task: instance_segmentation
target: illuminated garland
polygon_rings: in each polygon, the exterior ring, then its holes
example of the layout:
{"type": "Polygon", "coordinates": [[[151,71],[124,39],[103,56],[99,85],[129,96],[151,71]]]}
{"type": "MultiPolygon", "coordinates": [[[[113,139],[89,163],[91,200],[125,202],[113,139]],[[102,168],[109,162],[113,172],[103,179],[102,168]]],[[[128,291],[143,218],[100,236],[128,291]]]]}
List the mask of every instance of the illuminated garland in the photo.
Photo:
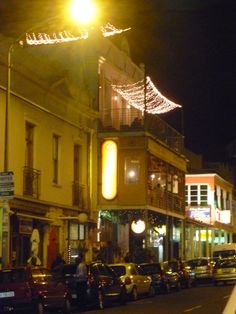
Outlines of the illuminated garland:
{"type": "Polygon", "coordinates": [[[121,32],[125,32],[131,29],[132,28],[121,29],[117,29],[116,27],[109,23],[108,22],[105,26],[101,26],[101,30],[104,37],[112,36],[118,34],[123,33],[121,32]]]}
{"type": "MultiPolygon", "coordinates": [[[[37,34],[33,33],[29,34],[30,33],[26,33],[25,43],[28,45],[43,45],[52,44],[63,43],[80,40],[82,39],[86,39],[90,36],[88,30],[82,30],[79,35],[75,36],[71,33],[67,31],[60,32],[50,35],[46,33],[41,33],[41,32],[37,34]]],[[[130,28],[122,29],[118,29],[108,22],[106,25],[100,27],[102,33],[104,37],[112,36],[130,30],[130,28]]],[[[23,46],[24,44],[24,40],[22,40],[18,43],[23,46]]]]}
{"type": "MultiPolygon", "coordinates": [[[[51,36],[45,33],[38,33],[37,35],[34,33],[30,34],[26,33],[26,43],[29,45],[40,45],[45,44],[45,45],[49,44],[62,43],[80,40],[81,39],[87,39],[88,37],[88,33],[86,32],[80,32],[82,33],[78,36],[74,36],[69,32],[65,31],[63,32],[59,32],[58,34],[54,33],[51,36]]],[[[23,41],[20,41],[21,46],[22,45],[24,44],[23,41]]]]}
{"type": "Polygon", "coordinates": [[[132,84],[124,85],[112,85],[113,89],[125,99],[128,103],[130,105],[143,112],[145,111],[152,114],[160,114],[165,113],[174,109],[182,107],[182,106],[173,102],[169,100],[164,96],[160,93],[151,80],[150,77],[146,77],[146,81],[142,80],[132,84]]]}

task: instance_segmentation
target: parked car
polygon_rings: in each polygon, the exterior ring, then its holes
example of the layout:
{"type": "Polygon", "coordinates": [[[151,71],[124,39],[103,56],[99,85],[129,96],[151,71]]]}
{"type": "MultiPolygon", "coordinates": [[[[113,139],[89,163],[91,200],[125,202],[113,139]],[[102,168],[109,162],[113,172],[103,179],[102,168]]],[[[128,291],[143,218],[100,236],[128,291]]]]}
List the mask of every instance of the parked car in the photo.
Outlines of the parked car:
{"type": "Polygon", "coordinates": [[[177,260],[172,260],[167,262],[170,268],[173,272],[177,272],[179,274],[180,280],[181,288],[189,288],[196,285],[196,275],[193,269],[189,268],[186,264],[187,263],[177,260]]]}
{"type": "Polygon", "coordinates": [[[150,276],[152,280],[152,284],[155,290],[155,293],[169,293],[170,291],[170,280],[171,282],[173,277],[166,274],[162,268],[160,263],[156,262],[152,262],[150,263],[143,263],[139,265],[141,267],[144,274],[150,276]]]}
{"type": "Polygon", "coordinates": [[[216,260],[208,257],[202,257],[198,258],[193,258],[195,259],[188,260],[185,262],[187,267],[196,273],[195,274],[196,279],[198,282],[203,281],[212,281],[213,275],[213,269],[216,262],[216,260]]]}
{"type": "Polygon", "coordinates": [[[141,295],[155,296],[155,290],[152,284],[152,280],[150,276],[144,274],[140,266],[134,263],[118,263],[116,264],[111,264],[109,265],[116,273],[120,278],[125,285],[129,299],[133,300],[137,300],[141,295]]]}
{"type": "MultiPolygon", "coordinates": [[[[102,309],[107,306],[111,302],[118,302],[124,305],[127,299],[126,287],[120,279],[112,269],[107,265],[99,261],[96,262],[88,263],[87,266],[88,277],[86,291],[86,303],[88,307],[93,306],[102,309]]],[[[53,273],[57,281],[62,281],[67,287],[70,292],[73,303],[77,303],[78,295],[76,279],[76,264],[65,264],[53,273]]]]}
{"type": "Polygon", "coordinates": [[[162,261],[161,266],[163,271],[168,280],[167,291],[166,291],[167,293],[171,291],[169,290],[175,289],[173,290],[179,291],[181,288],[181,284],[180,277],[179,273],[173,270],[169,264],[169,262],[167,261],[163,262],[162,261]]]}
{"type": "Polygon", "coordinates": [[[77,265],[75,263],[73,264],[61,264],[60,267],[55,268],[52,272],[54,279],[58,281],[58,282],[62,281],[66,286],[69,291],[71,296],[71,300],[72,304],[77,304],[77,297],[78,299],[77,292],[77,285],[75,276],[76,272],[77,265]]]}
{"type": "Polygon", "coordinates": [[[60,310],[64,313],[70,313],[70,294],[63,283],[59,283],[53,279],[52,275],[48,269],[41,267],[18,267],[16,268],[0,270],[0,313],[7,313],[13,311],[18,311],[41,314],[46,310],[60,310]]]}
{"type": "Polygon", "coordinates": [[[219,259],[216,263],[214,267],[213,274],[213,281],[214,285],[218,285],[218,283],[222,283],[227,284],[228,282],[232,282],[236,281],[236,259],[234,258],[228,258],[224,259],[219,259]]]}

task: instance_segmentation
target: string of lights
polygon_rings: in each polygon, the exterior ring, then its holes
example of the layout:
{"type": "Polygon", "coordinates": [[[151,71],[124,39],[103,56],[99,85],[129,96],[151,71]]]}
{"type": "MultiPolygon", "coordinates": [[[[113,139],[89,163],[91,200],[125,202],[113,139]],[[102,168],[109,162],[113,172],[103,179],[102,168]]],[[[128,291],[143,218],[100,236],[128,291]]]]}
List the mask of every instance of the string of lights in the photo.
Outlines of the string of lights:
{"type": "Polygon", "coordinates": [[[160,114],[165,113],[174,109],[182,107],[181,105],[177,104],[163,96],[159,90],[155,86],[149,77],[145,77],[147,78],[132,84],[122,85],[112,85],[113,89],[119,94],[126,100],[128,104],[139,110],[143,112],[145,111],[152,114],[160,114]]]}
{"type": "MultiPolygon", "coordinates": [[[[62,43],[70,42],[88,38],[89,36],[89,31],[87,30],[81,30],[79,35],[74,35],[70,32],[66,31],[58,32],[59,33],[54,32],[53,34],[49,35],[50,34],[40,32],[36,34],[37,33],[26,33],[25,39],[21,40],[19,43],[22,47],[25,43],[28,45],[44,45],[62,43]]],[[[123,29],[119,29],[109,23],[105,24],[105,25],[100,27],[103,36],[106,37],[112,36],[130,30],[130,28],[123,29]]]]}

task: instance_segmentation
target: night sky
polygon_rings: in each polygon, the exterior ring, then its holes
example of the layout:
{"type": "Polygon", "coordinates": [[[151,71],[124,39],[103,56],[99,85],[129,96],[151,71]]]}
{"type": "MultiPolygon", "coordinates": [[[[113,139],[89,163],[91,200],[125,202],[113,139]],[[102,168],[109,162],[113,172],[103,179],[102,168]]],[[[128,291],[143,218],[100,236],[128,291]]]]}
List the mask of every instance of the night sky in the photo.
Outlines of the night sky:
{"type": "MultiPolygon", "coordinates": [[[[182,105],[182,109],[178,109],[161,117],[180,131],[184,131],[186,147],[198,154],[202,154],[207,161],[225,161],[225,147],[230,141],[236,138],[236,104],[234,94],[236,90],[236,0],[117,0],[97,0],[104,13],[102,19],[122,28],[131,27],[130,31],[126,33],[131,49],[131,57],[137,64],[144,63],[146,68],[146,74],[150,76],[157,88],[168,98],[182,105]]],[[[59,0],[52,1],[38,0],[0,0],[0,31],[11,36],[17,36],[34,23],[62,10],[65,1],[59,0]]]]}

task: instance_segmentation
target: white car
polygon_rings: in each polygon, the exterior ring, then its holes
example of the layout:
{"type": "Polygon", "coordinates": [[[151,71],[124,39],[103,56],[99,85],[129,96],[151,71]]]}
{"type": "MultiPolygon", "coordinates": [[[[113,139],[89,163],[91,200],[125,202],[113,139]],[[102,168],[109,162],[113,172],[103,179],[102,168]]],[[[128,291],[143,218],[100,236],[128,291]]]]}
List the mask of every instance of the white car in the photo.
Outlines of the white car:
{"type": "Polygon", "coordinates": [[[152,280],[150,276],[146,275],[143,274],[141,267],[134,263],[118,263],[108,265],[112,268],[125,284],[128,296],[133,300],[137,300],[141,295],[155,296],[155,290],[152,284],[152,280]]]}

